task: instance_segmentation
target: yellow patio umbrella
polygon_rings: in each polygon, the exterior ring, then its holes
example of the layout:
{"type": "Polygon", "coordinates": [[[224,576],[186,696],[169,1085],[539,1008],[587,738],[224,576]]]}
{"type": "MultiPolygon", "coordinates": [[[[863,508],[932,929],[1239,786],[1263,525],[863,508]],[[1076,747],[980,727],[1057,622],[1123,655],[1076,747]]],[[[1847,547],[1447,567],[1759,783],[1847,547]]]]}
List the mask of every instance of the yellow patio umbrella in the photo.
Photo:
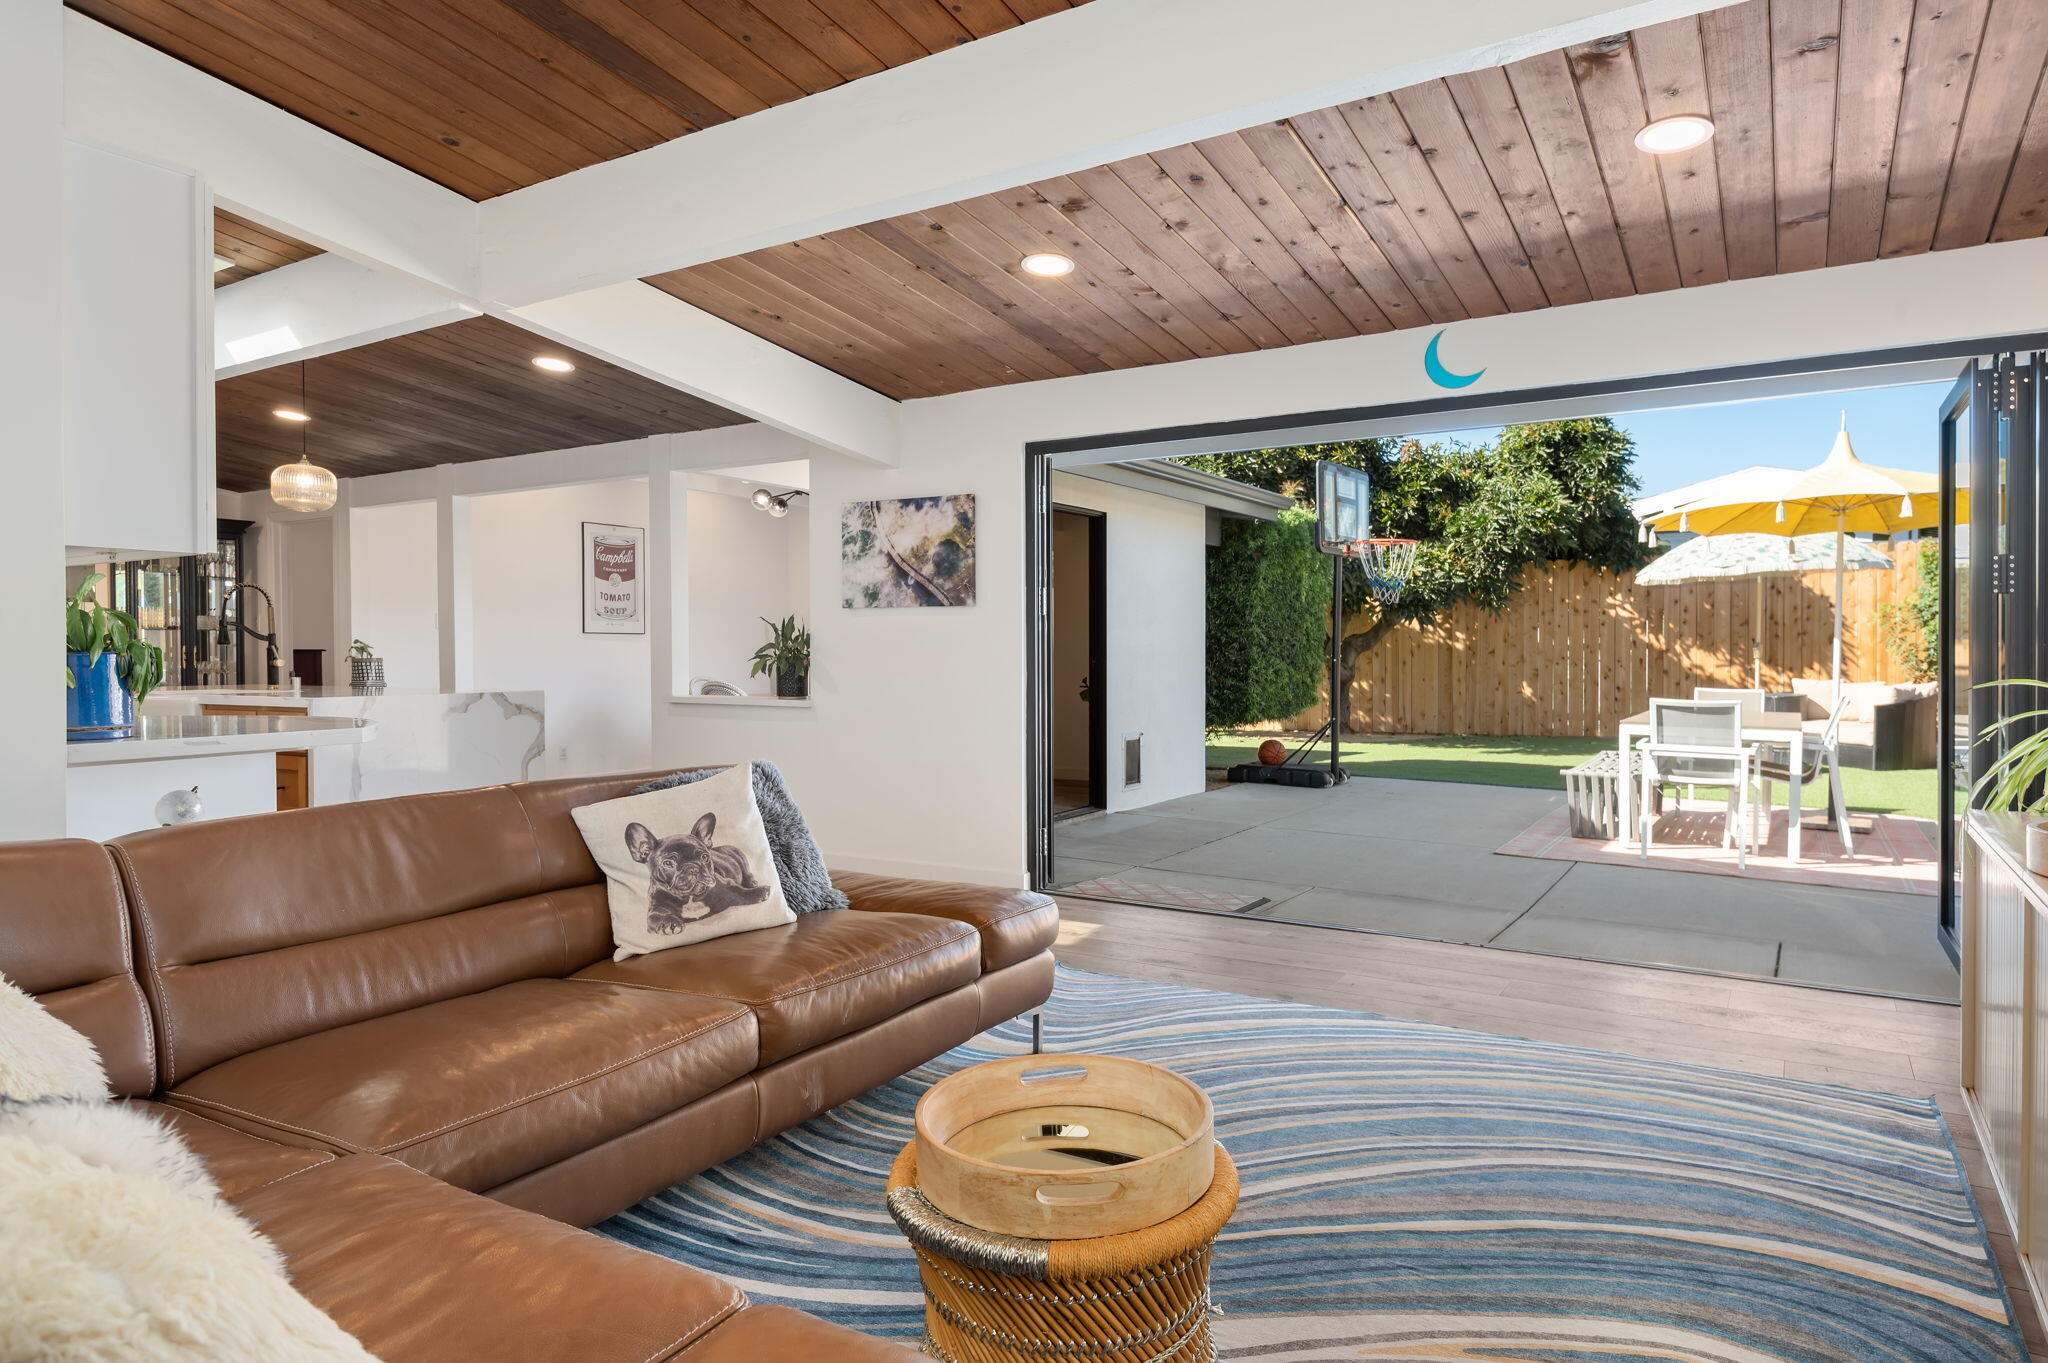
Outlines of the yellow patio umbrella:
{"type": "Polygon", "coordinates": [[[1792,536],[1831,531],[1835,536],[1835,612],[1832,663],[1833,688],[1838,699],[1842,683],[1842,604],[1846,566],[1842,543],[1848,533],[1890,534],[1940,524],[1939,478],[1936,474],[1874,466],[1861,461],[1850,443],[1845,414],[1828,459],[1788,484],[1776,479],[1753,488],[1719,487],[1710,500],[1671,509],[1650,521],[1651,529],[1714,535],[1748,532],[1792,536]]]}

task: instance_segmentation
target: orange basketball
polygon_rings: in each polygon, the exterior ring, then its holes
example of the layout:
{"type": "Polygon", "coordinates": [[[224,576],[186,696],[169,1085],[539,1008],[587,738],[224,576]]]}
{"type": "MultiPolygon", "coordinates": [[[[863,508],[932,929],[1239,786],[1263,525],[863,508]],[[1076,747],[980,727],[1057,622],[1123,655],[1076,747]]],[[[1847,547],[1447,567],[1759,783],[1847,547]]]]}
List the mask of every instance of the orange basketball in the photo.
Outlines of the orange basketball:
{"type": "Polygon", "coordinates": [[[1287,755],[1285,745],[1277,739],[1267,739],[1260,744],[1257,753],[1260,762],[1267,766],[1277,766],[1283,764],[1287,755]]]}

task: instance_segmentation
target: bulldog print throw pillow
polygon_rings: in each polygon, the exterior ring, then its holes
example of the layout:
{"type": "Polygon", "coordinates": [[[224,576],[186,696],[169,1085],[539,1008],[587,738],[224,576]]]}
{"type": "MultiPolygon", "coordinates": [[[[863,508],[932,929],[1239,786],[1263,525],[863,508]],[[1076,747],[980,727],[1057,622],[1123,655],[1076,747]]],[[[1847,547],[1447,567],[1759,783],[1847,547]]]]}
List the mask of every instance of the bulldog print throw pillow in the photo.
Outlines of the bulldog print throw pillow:
{"type": "Polygon", "coordinates": [[[700,782],[583,806],[571,811],[586,845],[606,875],[616,961],[725,935],[791,923],[795,917],[784,899],[754,793],[749,764],[740,764],[700,782]]]}

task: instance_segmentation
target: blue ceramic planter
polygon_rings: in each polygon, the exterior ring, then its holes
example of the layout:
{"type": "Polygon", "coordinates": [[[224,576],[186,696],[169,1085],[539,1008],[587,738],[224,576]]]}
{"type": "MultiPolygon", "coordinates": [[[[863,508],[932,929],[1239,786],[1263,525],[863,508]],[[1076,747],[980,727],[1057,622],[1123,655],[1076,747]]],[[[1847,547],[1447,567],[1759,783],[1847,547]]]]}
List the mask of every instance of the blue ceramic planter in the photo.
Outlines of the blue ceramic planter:
{"type": "Polygon", "coordinates": [[[118,674],[119,657],[110,652],[103,652],[95,664],[88,666],[88,653],[68,652],[67,664],[73,675],[74,685],[67,690],[67,737],[69,741],[90,741],[126,738],[132,734],[134,725],[134,704],[129,691],[118,674]]]}

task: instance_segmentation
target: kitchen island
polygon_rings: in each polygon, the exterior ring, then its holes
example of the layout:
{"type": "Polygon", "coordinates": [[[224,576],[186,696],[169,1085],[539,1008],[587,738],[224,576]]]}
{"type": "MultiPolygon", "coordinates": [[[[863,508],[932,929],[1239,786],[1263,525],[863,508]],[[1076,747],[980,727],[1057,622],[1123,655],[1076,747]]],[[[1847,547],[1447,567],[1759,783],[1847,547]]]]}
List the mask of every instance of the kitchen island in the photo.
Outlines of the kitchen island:
{"type": "Polygon", "coordinates": [[[67,832],[74,837],[105,839],[159,825],[158,801],[174,791],[196,791],[202,818],[229,817],[277,809],[280,753],[348,753],[378,735],[375,721],[352,717],[295,715],[212,715],[144,712],[130,737],[73,742],[67,745],[67,832]]]}
{"type": "Polygon", "coordinates": [[[302,804],[320,805],[474,787],[546,776],[543,692],[447,692],[410,688],[305,687],[301,689],[244,686],[234,687],[160,687],[143,704],[145,714],[324,718],[373,723],[376,739],[354,747],[308,748],[302,804]]]}

